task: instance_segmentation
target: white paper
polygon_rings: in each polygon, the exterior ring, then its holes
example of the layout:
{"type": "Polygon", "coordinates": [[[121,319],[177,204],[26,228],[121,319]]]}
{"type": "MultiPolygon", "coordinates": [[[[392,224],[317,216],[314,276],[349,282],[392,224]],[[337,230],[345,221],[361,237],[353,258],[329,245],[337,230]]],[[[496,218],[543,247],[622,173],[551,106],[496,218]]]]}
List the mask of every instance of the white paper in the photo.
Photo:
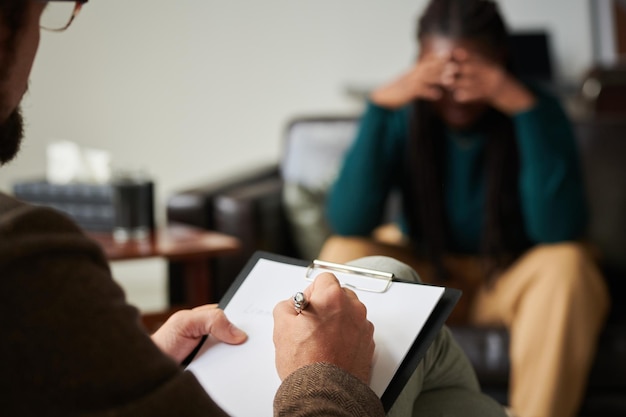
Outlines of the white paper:
{"type": "MultiPolygon", "coordinates": [[[[220,343],[209,337],[196,357],[188,367],[195,375],[214,401],[232,416],[241,417],[249,416],[253,417],[273,415],[273,398],[281,382],[275,368],[275,354],[273,342],[273,309],[277,303],[306,288],[311,283],[305,279],[306,267],[282,263],[261,258],[224,309],[229,319],[248,334],[248,339],[244,344],[236,346],[220,343]]],[[[408,351],[444,292],[443,287],[394,282],[384,294],[356,290],[358,297],[367,306],[368,318],[374,325],[376,349],[370,386],[378,396],[382,395],[408,351]]],[[[344,282],[354,275],[335,273],[340,281],[344,282]]]]}

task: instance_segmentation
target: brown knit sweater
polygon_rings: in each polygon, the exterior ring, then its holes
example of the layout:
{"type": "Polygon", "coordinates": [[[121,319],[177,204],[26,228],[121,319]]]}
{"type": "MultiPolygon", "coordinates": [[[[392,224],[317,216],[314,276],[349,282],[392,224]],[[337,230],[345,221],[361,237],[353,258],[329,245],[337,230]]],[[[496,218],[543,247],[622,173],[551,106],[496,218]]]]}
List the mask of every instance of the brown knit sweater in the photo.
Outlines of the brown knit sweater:
{"type": "MultiPolygon", "coordinates": [[[[138,311],[127,303],[122,290],[112,279],[107,261],[98,246],[87,238],[76,225],[64,216],[52,210],[28,205],[0,193],[0,293],[2,341],[0,345],[0,414],[10,416],[225,416],[224,412],[211,400],[192,374],[184,371],[154,345],[140,323],[138,311]]],[[[380,401],[368,387],[352,376],[331,365],[316,364],[298,370],[284,381],[275,398],[275,414],[289,416],[347,416],[384,415],[380,401]]]]}

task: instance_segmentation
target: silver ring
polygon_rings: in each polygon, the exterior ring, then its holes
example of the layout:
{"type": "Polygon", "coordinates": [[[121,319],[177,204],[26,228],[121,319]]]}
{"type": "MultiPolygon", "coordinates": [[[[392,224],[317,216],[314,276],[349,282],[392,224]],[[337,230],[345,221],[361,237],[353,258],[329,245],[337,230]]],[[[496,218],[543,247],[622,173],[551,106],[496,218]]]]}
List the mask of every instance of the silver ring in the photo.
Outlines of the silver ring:
{"type": "Polygon", "coordinates": [[[305,296],[302,292],[297,292],[293,297],[294,306],[297,313],[298,314],[300,314],[305,307],[306,307],[307,303],[305,296]]]}

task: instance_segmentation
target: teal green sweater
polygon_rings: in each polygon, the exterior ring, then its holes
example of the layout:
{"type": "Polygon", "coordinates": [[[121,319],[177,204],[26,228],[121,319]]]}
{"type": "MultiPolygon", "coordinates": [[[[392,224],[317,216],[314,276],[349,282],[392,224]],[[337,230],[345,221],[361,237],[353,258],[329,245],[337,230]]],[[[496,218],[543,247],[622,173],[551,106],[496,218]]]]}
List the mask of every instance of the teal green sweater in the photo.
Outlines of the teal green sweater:
{"type": "MultiPolygon", "coordinates": [[[[513,117],[520,158],[519,188],[522,214],[527,235],[532,243],[551,243],[578,238],[585,229],[587,212],[578,154],[573,129],[558,101],[552,97],[541,94],[534,107],[513,117]]],[[[408,136],[409,107],[396,110],[389,110],[369,103],[361,121],[356,139],[348,153],[328,199],[327,212],[329,222],[335,233],[348,236],[367,236],[382,222],[387,197],[394,188],[400,189],[401,178],[406,172],[405,158],[408,136]]],[[[483,218],[485,212],[484,137],[481,132],[461,133],[450,131],[447,136],[444,178],[444,192],[446,215],[451,232],[450,241],[452,250],[461,253],[478,253],[481,241],[483,218]]]]}

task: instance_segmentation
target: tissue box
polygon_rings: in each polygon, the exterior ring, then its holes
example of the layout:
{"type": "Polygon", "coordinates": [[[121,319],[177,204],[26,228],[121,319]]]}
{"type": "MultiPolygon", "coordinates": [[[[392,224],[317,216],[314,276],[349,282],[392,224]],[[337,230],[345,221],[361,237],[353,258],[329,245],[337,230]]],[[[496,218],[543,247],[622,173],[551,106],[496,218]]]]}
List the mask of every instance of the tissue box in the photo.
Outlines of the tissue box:
{"type": "Polygon", "coordinates": [[[112,186],[108,184],[89,184],[85,183],[53,184],[43,180],[20,182],[13,185],[13,193],[16,198],[32,204],[46,206],[56,209],[66,214],[85,230],[92,231],[110,232],[113,230],[115,217],[112,186]]]}

